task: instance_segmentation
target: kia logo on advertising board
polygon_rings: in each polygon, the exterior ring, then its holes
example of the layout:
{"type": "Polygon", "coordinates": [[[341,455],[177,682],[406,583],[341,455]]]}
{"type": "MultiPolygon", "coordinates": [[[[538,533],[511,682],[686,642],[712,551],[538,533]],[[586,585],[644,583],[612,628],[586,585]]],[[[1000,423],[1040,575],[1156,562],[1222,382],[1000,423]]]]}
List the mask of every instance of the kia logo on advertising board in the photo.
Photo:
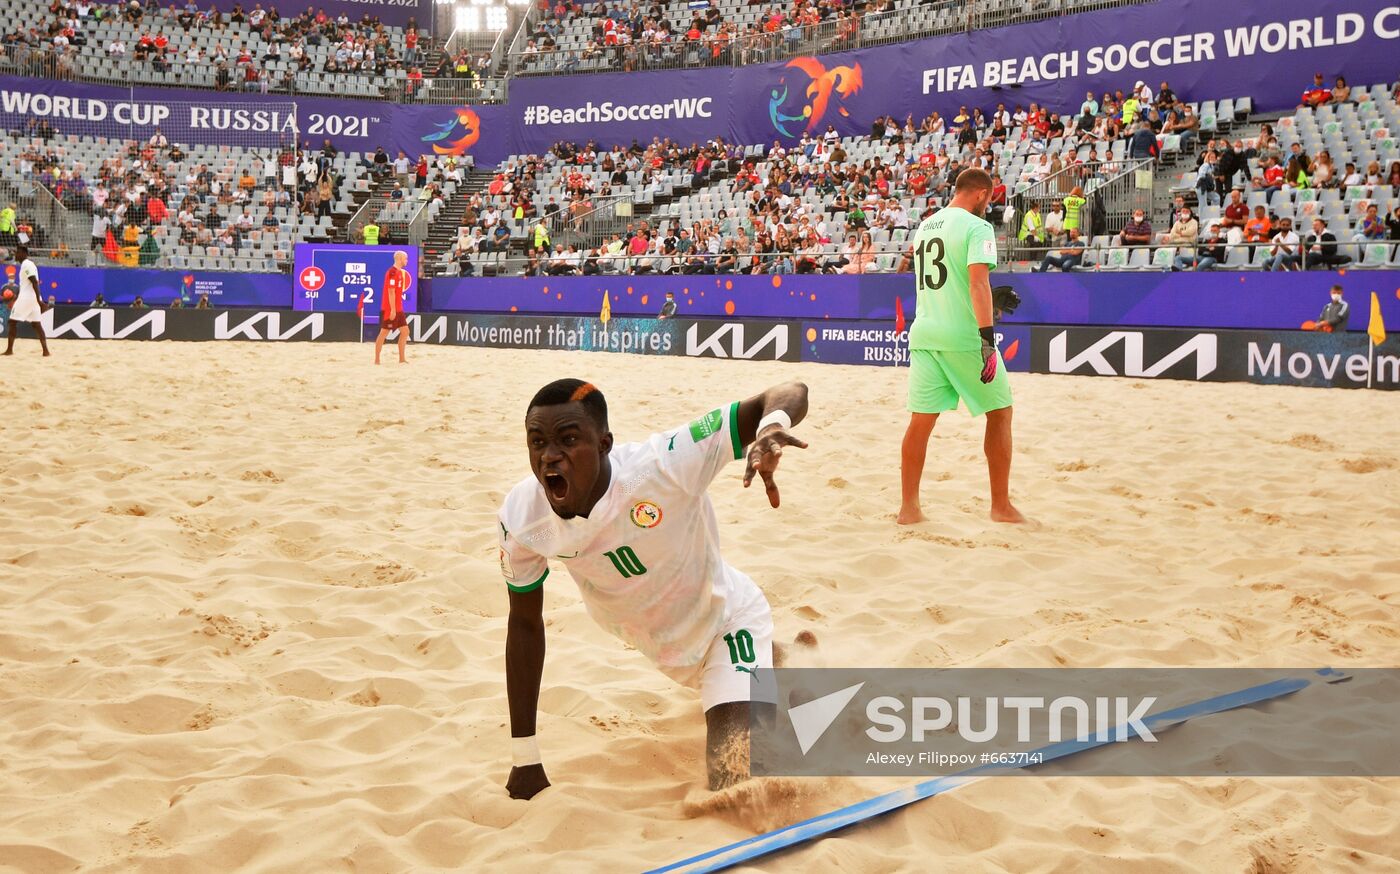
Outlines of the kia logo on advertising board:
{"type": "Polygon", "coordinates": [[[123,313],[125,324],[117,328],[117,311],[109,308],[95,308],[83,310],[61,322],[53,309],[44,313],[43,322],[46,335],[55,338],[93,339],[159,339],[166,334],[166,312],[162,310],[134,311],[138,314],[133,319],[130,311],[123,313]],[[91,328],[96,322],[96,334],[91,328]]]}
{"type": "Polygon", "coordinates": [[[361,328],[358,317],[352,312],[330,312],[300,313],[288,311],[247,310],[219,311],[161,307],[142,309],[61,305],[43,314],[45,331],[50,337],[93,340],[113,340],[117,339],[195,341],[228,340],[275,341],[359,341],[361,328]]]}
{"type": "Polygon", "coordinates": [[[717,323],[691,322],[687,328],[685,354],[692,357],[708,357],[747,360],[797,360],[797,350],[790,337],[794,326],[788,323],[734,322],[717,323]]]}
{"type": "Polygon", "coordinates": [[[1197,333],[1175,346],[1180,334],[1170,337],[1155,335],[1148,339],[1142,331],[1117,331],[1073,330],[1060,330],[1049,339],[1045,372],[1065,374],[1087,371],[1097,375],[1153,378],[1169,375],[1176,378],[1204,380],[1216,371],[1218,366],[1218,337],[1212,333],[1197,333]],[[1088,345],[1074,353],[1069,352],[1072,338],[1090,340],[1088,345]],[[1194,362],[1194,371],[1185,369],[1183,365],[1189,358],[1194,362]]]}
{"type": "Polygon", "coordinates": [[[281,330],[282,312],[256,312],[230,328],[230,313],[220,313],[215,320],[213,340],[243,339],[256,340],[264,339],[277,341],[289,339],[304,331],[308,334],[308,339],[319,339],[324,329],[324,313],[309,313],[284,331],[281,330]],[[266,325],[265,334],[260,335],[257,326],[260,322],[266,325]]]}

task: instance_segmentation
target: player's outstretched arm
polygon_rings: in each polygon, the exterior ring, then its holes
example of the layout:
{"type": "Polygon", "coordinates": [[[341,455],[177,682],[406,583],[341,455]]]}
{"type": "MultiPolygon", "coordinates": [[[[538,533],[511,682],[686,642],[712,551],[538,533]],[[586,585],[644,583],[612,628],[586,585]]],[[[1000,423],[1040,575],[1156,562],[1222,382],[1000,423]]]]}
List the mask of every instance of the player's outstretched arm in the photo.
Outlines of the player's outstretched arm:
{"type": "Polygon", "coordinates": [[[511,592],[506,645],[506,679],[514,764],[506,784],[511,798],[528,800],[550,785],[539,757],[535,740],[537,707],[545,652],[545,629],[542,612],[543,586],[528,592],[511,592]]]}
{"type": "Polygon", "coordinates": [[[743,483],[745,488],[749,487],[756,473],[762,478],[771,506],[777,508],[780,502],[779,493],[774,477],[785,445],[806,449],[807,443],[791,435],[788,430],[802,421],[808,412],[808,388],[804,383],[795,381],[774,386],[759,394],[740,403],[738,414],[738,429],[740,442],[749,447],[743,483]]]}

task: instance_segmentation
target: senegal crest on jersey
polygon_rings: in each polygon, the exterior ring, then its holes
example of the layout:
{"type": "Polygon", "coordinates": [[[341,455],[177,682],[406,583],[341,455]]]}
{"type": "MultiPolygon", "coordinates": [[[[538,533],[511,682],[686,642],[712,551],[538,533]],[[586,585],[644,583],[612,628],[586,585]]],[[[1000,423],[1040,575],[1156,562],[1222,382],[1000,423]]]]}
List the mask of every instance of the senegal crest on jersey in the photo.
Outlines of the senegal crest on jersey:
{"type": "Polygon", "coordinates": [[[631,520],[637,526],[645,529],[649,529],[659,525],[662,520],[662,510],[657,504],[644,500],[636,503],[631,510],[631,520]]]}

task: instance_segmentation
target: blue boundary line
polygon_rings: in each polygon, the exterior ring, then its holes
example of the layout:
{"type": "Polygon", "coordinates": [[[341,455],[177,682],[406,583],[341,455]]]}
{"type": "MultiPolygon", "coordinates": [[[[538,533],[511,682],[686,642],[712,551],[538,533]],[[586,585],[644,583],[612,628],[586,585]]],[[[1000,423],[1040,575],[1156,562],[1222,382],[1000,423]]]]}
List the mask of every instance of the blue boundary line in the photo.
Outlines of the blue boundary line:
{"type": "MultiPolygon", "coordinates": [[[[878,816],[930,797],[951,791],[979,777],[1021,769],[997,765],[980,767],[922,782],[906,789],[896,790],[760,835],[650,870],[646,874],[683,871],[690,874],[723,870],[878,816]]],[[[1312,684],[1314,680],[1304,677],[1288,677],[1156,713],[1141,720],[1149,730],[1155,732],[1194,718],[1257,704],[1294,693],[1312,684]]],[[[1047,745],[1031,752],[1042,754],[1041,764],[1116,742],[1112,740],[1077,739],[1047,745]]],[[[1346,679],[1346,674],[1328,669],[1316,671],[1317,678],[1330,683],[1346,679]]],[[[1129,724],[1124,739],[1138,736],[1138,731],[1129,724]]]]}

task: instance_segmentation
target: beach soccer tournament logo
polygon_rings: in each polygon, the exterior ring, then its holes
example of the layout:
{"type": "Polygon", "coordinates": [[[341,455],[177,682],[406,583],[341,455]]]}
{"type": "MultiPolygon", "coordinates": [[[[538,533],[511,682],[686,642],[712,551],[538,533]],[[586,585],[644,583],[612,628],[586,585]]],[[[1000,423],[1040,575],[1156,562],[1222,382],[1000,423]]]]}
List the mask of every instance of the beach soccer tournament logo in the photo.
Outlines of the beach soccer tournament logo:
{"type": "Polygon", "coordinates": [[[813,133],[826,117],[827,113],[834,105],[837,113],[846,118],[851,117],[844,102],[860,91],[863,84],[862,69],[859,63],[850,66],[840,65],[828,69],[814,57],[798,57],[786,64],[777,86],[770,91],[769,116],[774,128],[783,138],[796,139],[804,132],[813,133]],[[794,89],[800,90],[803,102],[789,110],[788,103],[799,99],[792,93],[794,89]]]}
{"type": "Polygon", "coordinates": [[[459,107],[452,110],[453,117],[445,122],[433,125],[434,131],[420,138],[422,142],[431,143],[434,152],[439,155],[463,156],[479,141],[481,130],[480,119],[475,111],[466,107],[459,107]]]}

